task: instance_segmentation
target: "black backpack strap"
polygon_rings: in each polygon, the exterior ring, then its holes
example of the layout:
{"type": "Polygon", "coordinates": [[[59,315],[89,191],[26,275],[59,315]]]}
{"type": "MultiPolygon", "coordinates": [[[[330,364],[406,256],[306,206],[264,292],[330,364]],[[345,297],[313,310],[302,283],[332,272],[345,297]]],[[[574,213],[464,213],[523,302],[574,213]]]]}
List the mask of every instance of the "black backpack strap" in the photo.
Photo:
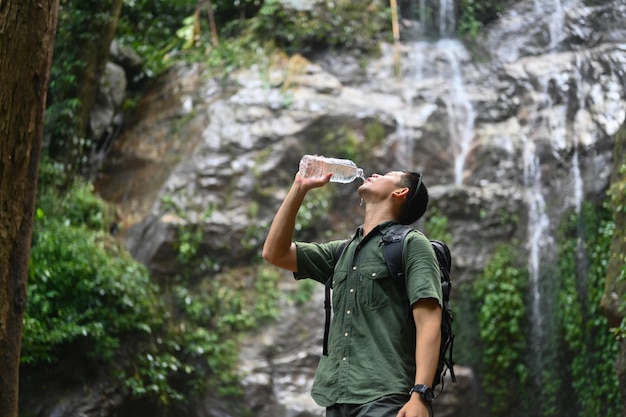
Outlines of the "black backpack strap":
{"type": "Polygon", "coordinates": [[[384,255],[387,265],[392,277],[401,288],[401,293],[404,295],[407,306],[404,319],[404,324],[408,323],[411,313],[411,309],[405,287],[405,274],[403,258],[403,252],[404,240],[409,232],[415,230],[409,226],[397,224],[388,229],[380,240],[378,245],[384,245],[384,255]]]}
{"type": "Polygon", "coordinates": [[[326,356],[328,355],[328,340],[330,327],[331,317],[331,291],[333,276],[328,278],[325,284],[325,298],[324,302],[325,314],[325,320],[323,340],[323,355],[326,356]]]}
{"type": "Polygon", "coordinates": [[[454,370],[453,350],[455,334],[452,330],[452,324],[453,318],[450,303],[450,295],[452,288],[450,273],[452,264],[450,251],[447,245],[443,242],[436,240],[430,240],[439,264],[443,300],[442,323],[442,339],[440,349],[440,359],[434,385],[442,384],[441,391],[443,391],[443,386],[444,382],[443,377],[448,369],[450,372],[450,376],[453,383],[457,382],[454,370]],[[448,357],[445,356],[447,350],[448,357]]]}
{"type": "Polygon", "coordinates": [[[399,280],[399,282],[403,281],[405,276],[403,259],[402,255],[403,249],[403,243],[406,236],[409,232],[413,230],[411,227],[400,224],[393,225],[385,232],[378,242],[379,246],[384,244],[384,256],[390,272],[393,278],[399,280]]]}

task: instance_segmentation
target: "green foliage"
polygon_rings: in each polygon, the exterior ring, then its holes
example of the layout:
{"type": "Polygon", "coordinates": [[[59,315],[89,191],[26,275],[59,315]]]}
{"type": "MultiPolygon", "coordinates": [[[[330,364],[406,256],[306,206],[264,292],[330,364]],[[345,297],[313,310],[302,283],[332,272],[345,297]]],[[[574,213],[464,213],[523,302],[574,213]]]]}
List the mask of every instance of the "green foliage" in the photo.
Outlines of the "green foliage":
{"type": "Polygon", "coordinates": [[[243,0],[235,2],[215,0],[211,2],[218,35],[218,45],[213,45],[208,10],[208,3],[195,0],[125,0],[124,6],[118,29],[119,39],[122,44],[129,46],[145,59],[145,77],[152,77],[177,61],[208,62],[209,66],[228,73],[233,69],[243,65],[265,42],[264,38],[255,37],[246,32],[248,19],[257,14],[261,0],[243,0]]]}
{"type": "Polygon", "coordinates": [[[76,356],[84,355],[89,359],[107,360],[113,357],[124,336],[129,333],[149,333],[154,325],[158,324],[156,289],[152,284],[145,268],[133,260],[124,248],[105,231],[108,217],[104,203],[93,196],[90,185],[77,183],[62,197],[58,197],[53,190],[43,190],[39,196],[29,271],[28,302],[24,323],[22,362],[30,364],[45,362],[55,363],[69,346],[79,345],[76,356]]]}
{"type": "Polygon", "coordinates": [[[332,195],[332,187],[323,187],[314,190],[314,192],[309,193],[303,204],[298,212],[296,220],[295,231],[301,231],[314,227],[326,218],[329,208],[332,195]]]}
{"type": "Polygon", "coordinates": [[[621,413],[618,383],[614,367],[614,362],[618,355],[618,344],[610,332],[607,321],[600,309],[600,301],[603,292],[609,255],[609,250],[615,226],[607,209],[585,203],[580,217],[572,215],[566,233],[567,239],[563,239],[559,247],[560,268],[563,279],[558,309],[564,338],[566,356],[562,359],[569,372],[574,394],[572,398],[580,415],[617,415],[621,413]]]}
{"type": "Polygon", "coordinates": [[[390,21],[388,3],[380,0],[369,2],[357,2],[349,0],[340,0],[333,2],[319,2],[310,10],[285,9],[279,0],[265,0],[253,25],[254,32],[258,37],[265,38],[268,34],[272,36],[274,42],[289,53],[305,53],[317,48],[326,47],[371,53],[377,49],[377,43],[384,37],[390,38],[390,31],[385,30],[390,27],[390,21]]]}
{"type": "Polygon", "coordinates": [[[458,32],[463,35],[468,35],[471,37],[476,37],[482,28],[488,23],[497,19],[499,14],[505,10],[508,0],[491,0],[487,1],[479,0],[461,0],[459,8],[460,12],[460,16],[458,26],[458,32]]]}
{"type": "Polygon", "coordinates": [[[387,133],[382,123],[378,121],[367,122],[364,129],[365,133],[365,137],[364,144],[367,149],[372,149],[382,144],[387,136],[387,133]]]}
{"type": "Polygon", "coordinates": [[[297,287],[296,291],[290,295],[290,299],[294,304],[298,305],[302,305],[309,301],[312,297],[316,286],[320,284],[313,280],[300,280],[297,287]]]}
{"type": "Polygon", "coordinates": [[[130,47],[138,53],[145,61],[147,77],[150,77],[158,73],[168,65],[164,57],[174,49],[182,47],[184,40],[176,37],[176,32],[182,27],[185,18],[193,14],[198,1],[194,0],[125,0],[118,26],[118,38],[121,43],[130,47]]]}
{"type": "MultiPolygon", "coordinates": [[[[613,216],[614,221],[618,230],[623,228],[626,223],[626,158],[623,151],[626,146],[626,130],[622,128],[616,135],[614,154],[616,157],[614,170],[611,185],[608,192],[609,201],[613,216]]],[[[607,268],[607,285],[616,288],[618,293],[621,293],[620,313],[623,318],[619,326],[612,330],[613,335],[623,343],[626,338],[626,239],[615,239],[611,248],[611,260],[607,268]]]]}
{"type": "Polygon", "coordinates": [[[444,242],[449,243],[452,237],[448,229],[448,218],[444,215],[436,208],[429,208],[427,217],[426,221],[425,230],[427,234],[430,239],[435,239],[440,240],[444,242]]]}
{"type": "MultiPolygon", "coordinates": [[[[168,393],[168,399],[175,399],[182,395],[173,389],[175,381],[184,381],[186,387],[184,391],[197,395],[202,394],[208,385],[216,387],[223,395],[240,394],[239,382],[240,378],[236,371],[238,355],[237,340],[243,332],[256,328],[259,324],[275,319],[278,315],[278,301],[280,297],[277,287],[280,274],[269,268],[260,268],[249,276],[242,271],[207,277],[196,285],[182,275],[176,277],[176,284],[164,295],[172,300],[172,317],[168,328],[167,345],[163,345],[151,355],[170,359],[171,366],[151,367],[141,372],[154,372],[159,368],[163,373],[162,377],[171,382],[159,391],[168,393]],[[173,396],[163,389],[168,389],[177,396],[173,396]],[[173,364],[173,357],[179,362],[173,364]]],[[[137,388],[145,389],[141,382],[146,378],[141,375],[126,375],[137,388]]]]}
{"type": "Polygon", "coordinates": [[[500,246],[486,266],[481,276],[475,281],[473,297],[475,303],[480,306],[478,315],[479,331],[482,343],[482,375],[484,393],[489,400],[489,408],[494,416],[507,416],[519,401],[529,373],[526,361],[528,350],[528,340],[526,334],[526,316],[527,312],[525,296],[527,287],[527,272],[513,264],[516,257],[512,248],[505,246],[500,246]]]}
{"type": "Polygon", "coordinates": [[[361,145],[363,142],[362,138],[353,130],[344,126],[327,131],[321,139],[319,146],[323,147],[325,149],[333,149],[335,155],[339,155],[343,158],[357,161],[366,159],[360,154],[361,145]]]}
{"type": "MultiPolygon", "coordinates": [[[[240,394],[240,377],[237,373],[238,339],[241,334],[277,317],[280,294],[277,288],[281,273],[271,268],[215,274],[215,266],[205,258],[199,259],[198,249],[201,233],[194,227],[182,225],[179,237],[179,257],[183,265],[183,272],[159,289],[143,266],[137,263],[108,231],[112,216],[106,204],[94,195],[91,185],[76,181],[65,193],[59,193],[56,187],[63,183],[58,164],[43,162],[42,167],[28,288],[29,301],[24,323],[22,363],[34,366],[46,363],[59,363],[70,351],[76,360],[108,363],[112,372],[133,397],[154,400],[167,407],[181,405],[189,396],[204,394],[209,384],[225,395],[240,394]],[[203,275],[199,283],[189,277],[203,275]]],[[[173,202],[164,201],[165,206],[179,212],[173,202]]],[[[204,215],[211,216],[211,208],[204,215]]]]}
{"type": "MultiPolygon", "coordinates": [[[[180,208],[174,200],[167,196],[162,199],[164,212],[171,212],[180,219],[177,229],[177,241],[175,245],[177,252],[177,257],[179,262],[184,265],[192,263],[197,257],[198,251],[203,239],[202,222],[198,223],[191,222],[189,216],[184,210],[180,208]]],[[[201,219],[205,220],[211,217],[215,209],[215,205],[211,205],[201,214],[201,219]]]]}
{"type": "Polygon", "coordinates": [[[86,136],[87,126],[87,115],[81,89],[85,84],[84,80],[93,78],[93,74],[88,73],[96,55],[92,53],[102,37],[101,31],[110,24],[112,17],[108,10],[112,0],[61,0],[60,5],[58,26],[54,46],[54,58],[51,66],[44,126],[44,138],[48,145],[46,149],[49,155],[57,161],[61,161],[63,170],[68,174],[65,179],[70,183],[74,176],[81,173],[88,163],[88,152],[93,144],[86,136]]]}

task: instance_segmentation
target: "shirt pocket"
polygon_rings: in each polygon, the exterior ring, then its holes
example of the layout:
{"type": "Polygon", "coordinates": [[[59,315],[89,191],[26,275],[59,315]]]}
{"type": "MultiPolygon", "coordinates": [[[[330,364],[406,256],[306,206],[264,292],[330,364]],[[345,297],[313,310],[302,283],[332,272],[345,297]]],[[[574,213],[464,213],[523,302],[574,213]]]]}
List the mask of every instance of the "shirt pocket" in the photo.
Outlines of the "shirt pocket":
{"type": "Polygon", "coordinates": [[[344,294],[347,283],[347,271],[345,270],[338,269],[334,271],[332,278],[332,303],[334,308],[337,309],[341,307],[345,302],[344,296],[341,294],[344,294]]]}
{"type": "Polygon", "coordinates": [[[374,310],[387,306],[390,302],[390,298],[392,291],[392,287],[393,283],[387,267],[384,265],[365,265],[361,267],[359,276],[360,280],[359,300],[362,305],[369,309],[374,310]]]}

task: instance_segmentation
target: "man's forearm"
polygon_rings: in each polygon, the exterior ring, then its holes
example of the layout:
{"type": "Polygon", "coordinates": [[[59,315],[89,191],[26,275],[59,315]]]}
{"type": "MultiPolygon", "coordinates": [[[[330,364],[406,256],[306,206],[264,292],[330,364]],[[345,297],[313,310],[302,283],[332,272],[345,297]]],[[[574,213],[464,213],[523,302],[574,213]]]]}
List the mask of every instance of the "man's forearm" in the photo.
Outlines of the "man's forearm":
{"type": "Polygon", "coordinates": [[[292,186],[276,214],[270,227],[263,249],[263,255],[264,259],[273,264],[289,270],[296,271],[297,267],[295,252],[295,246],[292,242],[296,219],[297,214],[307,192],[300,182],[296,181],[292,186]]]}
{"type": "Polygon", "coordinates": [[[441,339],[441,309],[438,303],[435,299],[425,299],[418,302],[413,311],[416,327],[416,367],[415,384],[423,384],[429,386],[433,383],[439,357],[439,351],[441,339]]]}

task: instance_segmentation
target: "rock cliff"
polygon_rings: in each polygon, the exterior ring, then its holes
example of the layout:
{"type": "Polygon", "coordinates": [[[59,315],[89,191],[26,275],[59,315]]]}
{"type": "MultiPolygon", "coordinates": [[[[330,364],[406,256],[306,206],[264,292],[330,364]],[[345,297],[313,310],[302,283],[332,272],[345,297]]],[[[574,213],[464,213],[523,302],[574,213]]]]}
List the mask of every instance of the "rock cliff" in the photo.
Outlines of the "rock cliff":
{"type": "MultiPolygon", "coordinates": [[[[328,52],[311,57],[265,57],[255,66],[232,73],[226,81],[202,65],[177,65],[159,77],[141,103],[133,121],[126,126],[107,157],[96,184],[99,193],[117,206],[121,233],[132,253],[158,276],[173,276],[179,267],[174,249],[177,227],[190,223],[204,231],[199,253],[215,259],[222,270],[247,266],[258,256],[267,228],[295,173],[301,154],[313,153],[352,158],[369,174],[403,167],[421,171],[432,195],[431,209],[448,217],[456,283],[470,282],[500,242],[521,241],[532,277],[554,254],[553,238],[562,217],[586,200],[602,199],[610,183],[615,135],[626,120],[626,3],[617,0],[591,5],[575,0],[549,2],[521,1],[512,6],[480,38],[467,45],[456,39],[425,40],[414,34],[400,43],[400,74],[395,74],[394,45],[381,45],[381,55],[365,62],[347,52],[328,52]]],[[[312,402],[308,394],[319,355],[322,326],[320,291],[303,307],[285,304],[277,324],[259,330],[241,345],[241,369],[246,372],[246,401],[257,417],[322,416],[324,412],[312,402]]],[[[360,222],[361,208],[354,184],[332,186],[330,207],[302,239],[348,235],[360,222]]],[[[460,384],[448,384],[436,411],[438,416],[481,415],[468,408],[479,392],[472,370],[459,364],[460,384]]],[[[291,292],[295,284],[286,273],[282,291],[291,292]]],[[[209,411],[197,412],[204,416],[228,415],[209,411]]]]}

